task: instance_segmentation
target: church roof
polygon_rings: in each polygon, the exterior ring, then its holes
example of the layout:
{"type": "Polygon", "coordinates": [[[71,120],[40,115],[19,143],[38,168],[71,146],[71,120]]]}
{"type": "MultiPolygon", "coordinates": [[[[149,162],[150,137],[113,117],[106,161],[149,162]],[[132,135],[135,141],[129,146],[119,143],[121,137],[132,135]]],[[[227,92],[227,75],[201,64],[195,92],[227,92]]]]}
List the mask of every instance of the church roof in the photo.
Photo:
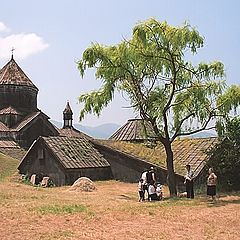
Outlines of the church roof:
{"type": "Polygon", "coordinates": [[[9,129],[5,124],[0,121],[0,132],[2,132],[11,131],[9,129]]]}
{"type": "Polygon", "coordinates": [[[0,85],[15,85],[28,86],[38,90],[38,89],[32,82],[18,65],[12,57],[11,59],[0,71],[0,85]]]}
{"type": "Polygon", "coordinates": [[[131,141],[137,141],[141,140],[154,139],[155,137],[154,131],[153,130],[149,122],[145,121],[142,119],[129,119],[128,122],[121,127],[114,133],[111,135],[109,139],[112,140],[131,141]]]}
{"type": "Polygon", "coordinates": [[[10,114],[17,115],[21,115],[23,114],[12,107],[10,105],[9,107],[1,109],[0,111],[0,115],[10,114]]]}
{"type": "Polygon", "coordinates": [[[43,112],[39,111],[38,112],[34,112],[25,117],[18,125],[11,129],[13,131],[19,131],[27,125],[34,119],[43,112]]]}
{"type": "MultiPolygon", "coordinates": [[[[47,118],[49,117],[40,111],[36,111],[38,112],[34,112],[28,115],[21,121],[15,126],[10,128],[7,127],[4,123],[0,122],[0,132],[8,132],[6,131],[13,132],[17,132],[21,130],[25,127],[30,124],[30,122],[34,120],[36,118],[41,115],[45,118],[47,118]]],[[[57,130],[56,131],[57,133],[57,130]]]]}
{"type": "MultiPolygon", "coordinates": [[[[215,137],[211,137],[209,138],[186,138],[175,140],[172,144],[172,149],[174,158],[174,162],[175,172],[180,175],[184,176],[186,173],[186,166],[187,164],[191,165],[191,169],[193,170],[195,176],[198,176],[200,174],[209,158],[207,153],[219,140],[215,137]]],[[[132,143],[125,141],[120,142],[116,141],[102,140],[100,141],[98,140],[99,143],[129,154],[133,155],[155,164],[162,167],[165,166],[166,152],[163,145],[159,141],[156,146],[156,147],[152,149],[141,143],[132,143]]]]}
{"type": "Polygon", "coordinates": [[[102,167],[106,167],[110,166],[109,164],[95,148],[94,148],[92,143],[84,138],[79,138],[59,137],[42,137],[48,146],[54,153],[58,158],[65,168],[70,168],[68,169],[77,168],[89,168],[102,167]]]}
{"type": "Polygon", "coordinates": [[[58,129],[58,131],[60,135],[60,136],[73,137],[82,137],[88,139],[88,140],[93,139],[93,138],[82,132],[78,130],[73,127],[71,128],[66,128],[58,129]]]}

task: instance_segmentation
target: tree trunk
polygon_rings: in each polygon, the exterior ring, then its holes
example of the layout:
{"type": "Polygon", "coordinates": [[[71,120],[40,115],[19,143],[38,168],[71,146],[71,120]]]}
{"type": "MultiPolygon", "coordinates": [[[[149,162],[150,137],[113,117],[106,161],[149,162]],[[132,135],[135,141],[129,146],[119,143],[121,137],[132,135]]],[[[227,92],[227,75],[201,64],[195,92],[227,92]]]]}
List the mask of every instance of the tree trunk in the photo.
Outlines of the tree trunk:
{"type": "Polygon", "coordinates": [[[177,196],[176,181],[174,170],[173,159],[173,152],[171,147],[171,143],[169,142],[164,144],[167,157],[166,161],[167,163],[168,176],[167,177],[169,190],[170,192],[170,197],[172,197],[177,196]]]}

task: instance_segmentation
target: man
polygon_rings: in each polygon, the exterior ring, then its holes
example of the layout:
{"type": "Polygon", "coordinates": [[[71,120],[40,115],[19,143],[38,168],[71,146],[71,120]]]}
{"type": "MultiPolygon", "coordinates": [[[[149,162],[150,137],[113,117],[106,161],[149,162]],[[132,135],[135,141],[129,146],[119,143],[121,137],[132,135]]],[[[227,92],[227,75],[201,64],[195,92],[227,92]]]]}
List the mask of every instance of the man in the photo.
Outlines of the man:
{"type": "Polygon", "coordinates": [[[186,165],[187,174],[185,175],[185,179],[184,183],[186,186],[187,198],[192,198],[193,200],[194,196],[193,183],[193,174],[194,176],[192,169],[191,171],[191,167],[188,163],[188,165],[186,165]]]}
{"type": "Polygon", "coordinates": [[[156,179],[155,172],[153,167],[151,167],[148,171],[147,169],[146,178],[148,193],[148,200],[150,200],[149,193],[149,186],[152,182],[153,187],[156,183],[156,179]]]}

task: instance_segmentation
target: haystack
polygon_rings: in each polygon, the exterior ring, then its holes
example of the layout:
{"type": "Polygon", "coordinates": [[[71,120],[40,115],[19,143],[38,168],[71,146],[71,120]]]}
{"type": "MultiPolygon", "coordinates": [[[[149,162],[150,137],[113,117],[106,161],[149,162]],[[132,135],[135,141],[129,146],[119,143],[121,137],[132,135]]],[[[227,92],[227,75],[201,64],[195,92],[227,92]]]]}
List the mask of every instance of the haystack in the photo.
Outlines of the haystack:
{"type": "Polygon", "coordinates": [[[91,192],[97,189],[96,188],[96,187],[94,183],[89,178],[85,177],[81,177],[77,179],[70,188],[69,190],[72,191],[76,191],[91,192]]]}

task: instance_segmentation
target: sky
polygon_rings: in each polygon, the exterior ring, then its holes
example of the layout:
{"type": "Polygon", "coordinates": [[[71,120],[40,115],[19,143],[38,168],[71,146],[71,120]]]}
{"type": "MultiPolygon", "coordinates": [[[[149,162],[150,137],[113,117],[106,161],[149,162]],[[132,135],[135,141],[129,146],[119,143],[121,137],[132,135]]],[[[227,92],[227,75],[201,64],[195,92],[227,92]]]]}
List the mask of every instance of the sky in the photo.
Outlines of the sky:
{"type": "MultiPolygon", "coordinates": [[[[80,77],[76,62],[81,59],[83,51],[93,43],[99,43],[105,45],[117,44],[125,38],[130,38],[132,29],[137,23],[153,17],[160,21],[166,20],[169,24],[179,26],[186,21],[196,28],[205,39],[204,47],[199,50],[199,54],[193,57],[193,62],[210,62],[216,60],[222,61],[225,66],[227,84],[240,84],[239,58],[240,54],[240,16],[239,12],[240,6],[240,1],[234,0],[203,0],[199,1],[185,0],[109,0],[44,0],[38,1],[24,0],[18,1],[9,0],[1,2],[0,29],[0,68],[4,66],[11,57],[11,49],[14,48],[14,58],[35,85],[39,88],[38,99],[38,108],[48,115],[51,119],[62,122],[63,112],[68,100],[74,113],[74,122],[79,124],[79,113],[82,106],[78,102],[78,95],[97,89],[102,85],[100,81],[95,79],[94,70],[87,71],[85,78],[80,77]]],[[[114,101],[105,109],[99,117],[92,115],[87,115],[81,125],[96,126],[107,123],[116,123],[122,126],[129,118],[133,118],[137,115],[129,108],[130,103],[119,94],[116,94],[114,101]]]]}

